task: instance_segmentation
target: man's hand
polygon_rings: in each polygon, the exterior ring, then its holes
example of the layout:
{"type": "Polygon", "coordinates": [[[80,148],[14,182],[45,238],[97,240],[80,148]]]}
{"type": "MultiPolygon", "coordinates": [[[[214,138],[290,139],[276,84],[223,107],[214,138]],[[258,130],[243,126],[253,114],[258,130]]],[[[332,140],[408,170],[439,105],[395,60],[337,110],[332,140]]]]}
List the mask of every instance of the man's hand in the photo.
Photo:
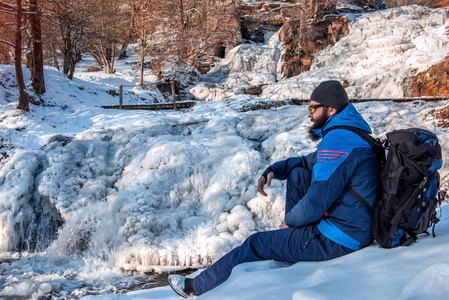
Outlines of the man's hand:
{"type": "Polygon", "coordinates": [[[280,229],[290,228],[286,225],[285,221],[282,221],[281,224],[280,229]]]}
{"type": "Polygon", "coordinates": [[[267,179],[265,181],[265,179],[262,175],[259,179],[258,182],[258,190],[263,196],[267,196],[267,195],[264,190],[265,183],[268,186],[272,185],[271,184],[271,182],[274,176],[274,174],[275,173],[271,172],[267,175],[267,179]]]}

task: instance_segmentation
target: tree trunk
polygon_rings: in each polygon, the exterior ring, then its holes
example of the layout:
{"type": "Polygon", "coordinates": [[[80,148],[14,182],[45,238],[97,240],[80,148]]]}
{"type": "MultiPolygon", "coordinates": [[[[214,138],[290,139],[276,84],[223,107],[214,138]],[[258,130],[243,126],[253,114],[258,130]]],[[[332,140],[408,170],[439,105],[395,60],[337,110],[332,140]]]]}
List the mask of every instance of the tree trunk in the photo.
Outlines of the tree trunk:
{"type": "Polygon", "coordinates": [[[139,85],[142,86],[143,86],[144,82],[143,82],[144,64],[145,53],[146,43],[146,39],[143,35],[141,45],[141,55],[140,66],[140,70],[139,85]]]}
{"type": "Polygon", "coordinates": [[[71,41],[70,37],[64,40],[64,45],[62,50],[63,54],[63,73],[67,75],[69,74],[71,63],[72,65],[72,48],[71,41]]]}
{"type": "Polygon", "coordinates": [[[94,57],[94,58],[99,66],[102,66],[103,64],[103,58],[98,55],[95,51],[93,51],[89,53],[94,57]]]}
{"type": "Polygon", "coordinates": [[[116,54],[116,47],[113,43],[112,48],[111,63],[111,70],[110,74],[116,73],[114,71],[115,56],[116,54]]]}
{"type": "Polygon", "coordinates": [[[120,49],[118,56],[118,60],[125,59],[127,56],[127,49],[128,45],[133,39],[133,33],[135,24],[134,19],[136,17],[132,16],[131,17],[131,23],[128,29],[128,33],[120,49]]]}
{"type": "Polygon", "coordinates": [[[186,54],[185,35],[184,13],[183,1],[184,0],[179,0],[179,39],[177,47],[178,47],[178,62],[179,62],[187,56],[186,54]]]}
{"type": "Polygon", "coordinates": [[[113,55],[115,55],[113,52],[113,46],[109,46],[108,48],[104,49],[105,50],[103,53],[103,58],[105,67],[104,69],[106,74],[112,74],[113,72],[113,67],[112,63],[113,59],[113,55]]]}
{"type": "Polygon", "coordinates": [[[99,50],[101,57],[101,65],[103,66],[104,72],[104,73],[108,73],[108,66],[106,56],[101,45],[101,42],[100,45],[100,52],[99,50]]]}
{"type": "Polygon", "coordinates": [[[39,95],[45,93],[46,91],[44,76],[43,52],[42,43],[42,32],[41,25],[40,14],[38,10],[38,5],[37,0],[30,0],[30,8],[31,12],[30,17],[31,28],[32,42],[32,62],[31,75],[32,83],[35,93],[39,95]]]}
{"type": "Polygon", "coordinates": [[[144,83],[143,82],[144,65],[144,54],[141,54],[140,68],[139,85],[142,86],[143,86],[144,83]]]}
{"type": "Polygon", "coordinates": [[[56,47],[55,43],[54,38],[55,37],[51,36],[51,49],[53,60],[54,66],[58,69],[56,70],[60,71],[60,69],[58,61],[56,47]]]}
{"type": "Polygon", "coordinates": [[[22,61],[22,51],[21,47],[22,43],[22,34],[21,30],[22,18],[22,0],[16,0],[17,9],[16,18],[16,22],[17,24],[15,40],[14,54],[15,54],[14,58],[14,62],[16,75],[16,79],[19,91],[19,97],[18,104],[17,108],[24,111],[29,111],[29,98],[24,81],[23,77],[22,66],[21,59],[22,61]]]}
{"type": "Polygon", "coordinates": [[[102,64],[104,69],[104,73],[109,74],[111,73],[110,68],[111,68],[108,56],[108,51],[100,44],[100,51],[102,59],[102,64]]]}
{"type": "Polygon", "coordinates": [[[76,63],[76,59],[74,58],[72,58],[70,62],[69,71],[67,77],[70,80],[72,80],[74,75],[76,63]]]}
{"type": "Polygon", "coordinates": [[[124,59],[127,57],[127,50],[128,42],[124,42],[126,43],[123,43],[119,52],[118,58],[119,60],[124,59]]]}
{"type": "Polygon", "coordinates": [[[97,45],[97,49],[101,56],[102,64],[104,68],[104,73],[108,74],[112,74],[113,72],[113,61],[115,53],[114,45],[108,45],[104,46],[101,40],[98,47],[97,45]]]}
{"type": "Polygon", "coordinates": [[[27,48],[25,55],[25,67],[31,70],[33,65],[32,56],[32,42],[30,38],[27,42],[27,48]]]}

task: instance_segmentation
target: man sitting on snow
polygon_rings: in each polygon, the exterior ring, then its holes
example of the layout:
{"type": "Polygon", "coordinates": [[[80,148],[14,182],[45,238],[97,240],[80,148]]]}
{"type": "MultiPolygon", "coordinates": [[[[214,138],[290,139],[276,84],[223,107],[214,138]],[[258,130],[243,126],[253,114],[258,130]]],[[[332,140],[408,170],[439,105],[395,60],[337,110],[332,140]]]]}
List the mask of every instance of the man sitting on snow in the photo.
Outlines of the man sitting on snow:
{"type": "Polygon", "coordinates": [[[370,213],[353,194],[353,190],[362,197],[374,208],[379,184],[378,173],[380,169],[379,162],[370,144],[354,132],[344,129],[329,130],[331,127],[343,125],[357,127],[371,134],[369,126],[349,101],[343,86],[337,81],[322,82],[311,94],[308,116],[312,122],[311,133],[322,138],[317,150],[307,156],[290,158],[276,163],[267,168],[258,181],[258,191],[265,196],[264,185],[270,186],[272,179],[287,180],[285,218],[279,230],[256,233],[252,235],[240,246],[234,249],[194,278],[188,278],[178,275],[170,275],[168,279],[171,287],[180,295],[184,297],[203,294],[221,284],[229,277],[234,266],[246,262],[265,260],[274,260],[295,263],[301,261],[319,261],[332,259],[353,252],[369,245],[373,242],[371,229],[372,217],[370,213]]]}

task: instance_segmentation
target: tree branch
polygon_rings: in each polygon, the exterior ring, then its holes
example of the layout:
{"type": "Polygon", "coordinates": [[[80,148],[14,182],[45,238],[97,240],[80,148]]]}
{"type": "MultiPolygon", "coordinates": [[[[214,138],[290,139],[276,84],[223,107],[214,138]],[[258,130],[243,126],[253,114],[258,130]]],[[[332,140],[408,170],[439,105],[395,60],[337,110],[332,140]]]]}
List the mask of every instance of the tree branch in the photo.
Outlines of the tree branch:
{"type": "MultiPolygon", "coordinates": [[[[5,1],[0,0],[0,11],[3,12],[11,14],[15,14],[17,10],[17,5],[12,4],[4,2],[5,1]]],[[[27,6],[23,5],[21,10],[23,14],[24,13],[28,13],[29,11],[29,6],[27,6]]]]}
{"type": "Polygon", "coordinates": [[[15,22],[9,22],[5,23],[0,23],[1,28],[2,27],[7,26],[15,26],[18,24],[15,22]]]}
{"type": "Polygon", "coordinates": [[[4,43],[12,47],[15,47],[15,44],[12,43],[2,39],[0,39],[0,43],[4,43]]]}
{"type": "Polygon", "coordinates": [[[5,13],[12,15],[15,15],[15,10],[9,9],[4,8],[0,6],[0,12],[5,13]]]}
{"type": "Polygon", "coordinates": [[[16,6],[12,4],[10,4],[0,0],[0,9],[5,9],[16,10],[16,6]]]}

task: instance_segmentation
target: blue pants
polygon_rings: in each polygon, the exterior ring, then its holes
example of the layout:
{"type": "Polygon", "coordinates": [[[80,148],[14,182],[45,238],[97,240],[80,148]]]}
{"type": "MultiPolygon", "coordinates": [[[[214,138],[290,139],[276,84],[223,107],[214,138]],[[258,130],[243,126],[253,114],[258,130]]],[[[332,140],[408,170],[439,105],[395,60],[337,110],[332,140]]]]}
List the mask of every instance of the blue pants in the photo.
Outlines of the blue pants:
{"type": "MultiPolygon", "coordinates": [[[[247,262],[263,260],[274,260],[295,263],[301,261],[319,261],[332,259],[355,251],[335,243],[322,235],[317,228],[315,224],[306,226],[289,228],[256,233],[247,238],[243,244],[235,248],[197,276],[194,279],[193,284],[196,295],[200,295],[210,290],[224,282],[230,275],[234,267],[239,264],[247,262]]],[[[296,203],[302,199],[310,185],[311,181],[311,172],[302,168],[296,168],[291,171],[287,180],[287,189],[285,213],[292,209],[296,203]]]]}

